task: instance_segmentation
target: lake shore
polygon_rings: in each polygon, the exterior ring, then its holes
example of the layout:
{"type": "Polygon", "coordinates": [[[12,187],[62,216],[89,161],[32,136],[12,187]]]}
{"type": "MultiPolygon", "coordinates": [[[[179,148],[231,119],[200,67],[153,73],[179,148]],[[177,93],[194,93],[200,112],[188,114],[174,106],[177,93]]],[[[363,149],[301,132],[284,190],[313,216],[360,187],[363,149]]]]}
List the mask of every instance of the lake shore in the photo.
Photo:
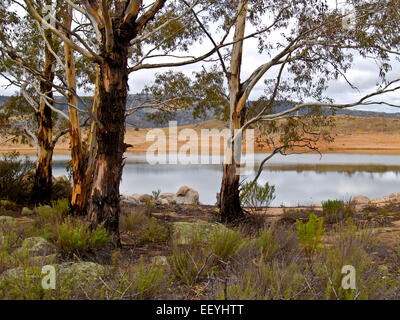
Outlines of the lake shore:
{"type": "MultiPolygon", "coordinates": [[[[400,155],[400,119],[347,117],[339,116],[336,119],[336,125],[331,132],[335,142],[329,143],[325,142],[321,142],[317,144],[319,151],[324,154],[334,153],[351,154],[371,154],[394,155],[400,155]]],[[[164,132],[167,143],[164,149],[160,149],[160,152],[165,153],[169,152],[170,148],[168,142],[170,138],[174,141],[177,141],[177,151],[184,145],[189,146],[194,154],[200,153],[201,147],[204,142],[200,133],[202,129],[214,129],[221,130],[227,127],[225,122],[215,120],[211,120],[199,124],[179,127],[178,131],[185,129],[192,129],[198,133],[198,138],[193,141],[179,141],[176,134],[170,135],[167,128],[160,129],[164,132]]],[[[127,150],[127,154],[145,154],[154,143],[145,138],[151,129],[143,129],[127,128],[125,139],[125,143],[133,146],[127,150]]],[[[15,150],[24,155],[35,155],[36,151],[33,146],[8,143],[1,143],[8,139],[4,136],[0,138],[0,153],[7,153],[15,150]]],[[[58,142],[55,148],[54,154],[66,155],[70,153],[68,136],[66,136],[58,142]]],[[[255,142],[254,153],[267,153],[272,150],[265,143],[255,142]]],[[[223,142],[221,138],[220,146],[213,145],[209,148],[209,152],[215,155],[224,153],[222,148],[223,142]]],[[[245,154],[245,143],[242,150],[245,154]]],[[[260,138],[256,130],[256,138],[260,138]]]]}

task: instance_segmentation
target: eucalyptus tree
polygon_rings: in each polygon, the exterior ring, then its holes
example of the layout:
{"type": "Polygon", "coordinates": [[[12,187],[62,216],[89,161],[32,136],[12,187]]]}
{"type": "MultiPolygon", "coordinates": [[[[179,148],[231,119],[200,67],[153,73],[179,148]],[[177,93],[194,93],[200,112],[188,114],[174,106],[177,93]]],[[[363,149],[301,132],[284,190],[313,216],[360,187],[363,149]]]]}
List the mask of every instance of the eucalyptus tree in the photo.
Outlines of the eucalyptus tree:
{"type": "MultiPolygon", "coordinates": [[[[15,135],[17,127],[23,126],[21,133],[28,134],[38,150],[33,192],[33,201],[37,203],[49,203],[52,195],[52,157],[55,144],[60,135],[53,135],[53,116],[52,109],[54,109],[53,88],[52,84],[54,80],[56,71],[56,61],[52,52],[59,50],[60,42],[55,39],[51,32],[45,30],[41,33],[37,32],[34,20],[20,16],[10,9],[13,1],[2,1],[1,16],[2,23],[0,28],[1,74],[9,83],[20,87],[22,94],[31,108],[16,107],[11,114],[19,111],[24,112],[30,111],[37,123],[33,125],[28,119],[29,113],[19,118],[20,120],[11,124],[15,135]],[[35,72],[30,73],[20,67],[19,63],[24,63],[35,72]],[[22,117],[27,121],[21,121],[22,117]]],[[[49,1],[38,2],[41,7],[45,6],[49,1]]],[[[14,98],[8,105],[13,102],[19,101],[14,98]]],[[[65,130],[59,132],[64,134],[65,130]]],[[[60,110],[60,115],[64,115],[60,110]]]]}
{"type": "Polygon", "coordinates": [[[298,147],[316,150],[316,143],[320,138],[331,140],[329,132],[320,129],[333,123],[326,116],[326,108],[348,108],[360,105],[394,105],[378,97],[399,90],[399,79],[388,77],[392,62],[399,56],[399,14],[400,2],[396,0],[347,1],[354,9],[350,12],[341,10],[328,1],[320,0],[269,1],[238,0],[229,2],[209,1],[208,14],[197,14],[193,11],[194,20],[217,51],[219,66],[196,73],[194,81],[181,74],[160,74],[155,83],[149,90],[160,97],[165,94],[180,95],[192,98],[191,103],[196,105],[195,110],[218,107],[218,114],[225,116],[229,121],[230,137],[227,148],[220,193],[220,217],[222,221],[230,221],[243,217],[243,211],[240,204],[240,171],[242,147],[242,135],[246,129],[262,122],[265,138],[274,151],[264,159],[256,175],[257,180],[266,161],[276,154],[298,147]],[[374,61],[379,67],[377,86],[365,95],[344,103],[337,103],[326,93],[330,83],[342,79],[354,90],[357,84],[350,81],[346,73],[352,70],[354,56],[374,61]],[[215,30],[229,30],[234,25],[233,36],[222,45],[218,38],[218,32],[207,27],[205,20],[210,20],[219,26],[215,30]],[[243,52],[254,47],[258,49],[259,56],[254,69],[248,69],[256,60],[249,61],[243,52]],[[168,82],[179,80],[187,83],[185,92],[168,90],[168,82]],[[258,101],[250,101],[250,96],[263,80],[265,85],[265,91],[258,101]],[[292,105],[284,110],[275,107],[285,101],[292,105]],[[298,116],[297,112],[304,109],[307,116],[298,116]]]}
{"type": "MultiPolygon", "coordinates": [[[[398,90],[398,79],[390,80],[385,77],[390,68],[391,54],[398,56],[398,24],[393,26],[393,22],[399,19],[399,1],[364,1],[348,2],[353,6],[356,22],[355,28],[348,28],[344,22],[349,15],[329,6],[327,1],[312,0],[278,1],[262,1],[240,0],[234,2],[237,6],[237,15],[229,68],[225,67],[223,58],[221,63],[228,82],[231,138],[230,143],[230,158],[224,168],[220,196],[220,213],[222,221],[230,221],[242,216],[239,197],[239,176],[236,172],[240,162],[242,132],[251,125],[260,121],[270,123],[285,119],[287,124],[294,123],[295,112],[302,109],[322,109],[328,107],[347,108],[359,105],[382,104],[391,104],[380,100],[372,101],[375,97],[398,90]],[[342,77],[353,87],[345,75],[351,68],[354,55],[359,55],[376,61],[380,67],[380,75],[382,82],[375,90],[358,99],[344,103],[335,103],[326,93],[329,81],[342,77]],[[246,27],[249,23],[256,27],[259,52],[264,52],[266,59],[245,79],[241,79],[242,71],[247,65],[243,55],[245,40],[253,35],[246,33],[246,27]],[[264,77],[267,88],[264,105],[256,115],[246,120],[246,115],[251,107],[248,103],[250,95],[256,86],[264,77]],[[271,107],[278,100],[299,101],[292,107],[282,112],[272,112],[271,107]]],[[[296,131],[285,129],[287,142],[297,135],[296,131]]]]}
{"type": "Polygon", "coordinates": [[[127,147],[124,141],[128,76],[136,71],[149,69],[182,66],[198,62],[211,56],[217,51],[214,47],[198,56],[190,56],[181,53],[189,50],[190,45],[203,36],[199,27],[192,23],[191,10],[205,10],[205,5],[198,6],[205,1],[195,0],[191,2],[167,0],[145,1],[138,0],[122,1],[87,0],[83,1],[67,1],[77,19],[73,28],[69,28],[55,18],[55,25],[50,24],[41,13],[35,1],[29,0],[15,0],[35,19],[58,39],[69,45],[72,50],[87,60],[99,66],[99,97],[97,111],[95,115],[97,152],[88,204],[88,214],[93,225],[103,223],[108,231],[114,235],[114,243],[119,244],[118,228],[120,208],[119,199],[119,187],[123,164],[123,154],[127,147]],[[81,29],[89,24],[91,28],[91,37],[83,33],[81,29]],[[164,62],[158,60],[160,55],[169,59],[164,62]]]}

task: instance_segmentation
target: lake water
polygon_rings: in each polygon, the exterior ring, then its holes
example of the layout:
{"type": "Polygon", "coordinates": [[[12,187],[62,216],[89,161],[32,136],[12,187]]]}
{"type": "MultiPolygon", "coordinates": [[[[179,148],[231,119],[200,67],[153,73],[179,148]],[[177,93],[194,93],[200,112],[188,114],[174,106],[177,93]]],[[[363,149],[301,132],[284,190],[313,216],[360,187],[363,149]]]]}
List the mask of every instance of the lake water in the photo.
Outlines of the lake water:
{"type": "MultiPolygon", "coordinates": [[[[309,154],[301,155],[277,156],[269,161],[259,179],[260,183],[268,182],[276,187],[276,198],[271,205],[278,206],[282,204],[286,206],[307,205],[329,199],[336,199],[345,200],[360,194],[373,198],[380,197],[393,193],[400,192],[400,156],[386,155],[374,155],[330,154],[321,155],[309,154]]],[[[163,192],[175,192],[183,185],[187,185],[197,190],[200,196],[200,202],[204,204],[216,204],[216,194],[219,190],[222,176],[222,165],[149,165],[144,156],[134,155],[126,155],[127,159],[120,188],[122,194],[147,193],[159,189],[163,192]]],[[[55,156],[53,171],[54,176],[66,175],[65,161],[69,159],[65,156],[55,156]]],[[[259,154],[255,156],[256,163],[262,161],[264,155],[259,154]]],[[[243,178],[251,179],[255,175],[255,171],[243,178]]]]}

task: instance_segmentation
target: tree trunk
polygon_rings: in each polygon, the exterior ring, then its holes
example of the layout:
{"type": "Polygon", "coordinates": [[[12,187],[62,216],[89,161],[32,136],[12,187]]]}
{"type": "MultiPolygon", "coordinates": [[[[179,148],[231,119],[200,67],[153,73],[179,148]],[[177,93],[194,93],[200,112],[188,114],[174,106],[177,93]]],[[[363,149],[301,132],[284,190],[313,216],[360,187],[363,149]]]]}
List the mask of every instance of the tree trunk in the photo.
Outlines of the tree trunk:
{"type": "Polygon", "coordinates": [[[243,39],[245,31],[245,27],[247,11],[247,0],[243,0],[238,2],[238,17],[235,24],[234,44],[232,49],[230,71],[228,80],[230,104],[230,140],[226,152],[228,152],[228,161],[224,165],[224,170],[221,187],[220,196],[220,218],[222,222],[230,222],[239,219],[243,216],[243,211],[240,204],[239,191],[239,181],[240,177],[236,170],[238,165],[240,165],[241,143],[241,139],[234,140],[235,130],[240,129],[244,121],[245,106],[239,103],[242,92],[242,88],[240,80],[243,46],[243,39]]]}
{"type": "MultiPolygon", "coordinates": [[[[75,61],[72,49],[68,43],[64,41],[64,51],[66,62],[66,77],[69,90],[68,92],[69,114],[69,121],[70,141],[73,177],[73,187],[71,201],[71,209],[74,214],[82,215],[86,215],[86,210],[88,194],[90,188],[90,184],[87,180],[86,173],[87,160],[84,156],[82,145],[82,140],[79,116],[77,109],[78,103],[76,95],[76,82],[75,61]]],[[[71,29],[72,17],[72,8],[69,6],[64,18],[64,24],[67,30],[71,29]]],[[[70,38],[70,36],[67,32],[65,37],[70,38]]]]}
{"type": "MultiPolygon", "coordinates": [[[[220,218],[222,222],[232,222],[243,218],[243,211],[240,202],[240,190],[239,192],[240,175],[238,175],[237,169],[240,164],[240,156],[242,139],[236,139],[236,141],[232,140],[228,148],[228,155],[232,155],[230,161],[224,165],[224,169],[220,193],[220,218]]],[[[238,129],[243,125],[243,118],[235,112],[232,114],[232,126],[233,130],[238,129]]]]}
{"type": "MultiPolygon", "coordinates": [[[[44,97],[40,97],[40,103],[38,112],[36,113],[36,117],[38,125],[38,137],[39,152],[36,166],[36,170],[33,189],[32,192],[32,201],[37,204],[49,204],[52,198],[52,158],[54,146],[52,139],[52,110],[46,103],[44,97]]],[[[46,45],[45,50],[45,57],[43,73],[43,77],[50,82],[42,81],[40,83],[40,92],[49,98],[48,103],[52,103],[53,96],[52,91],[52,83],[54,79],[55,59],[46,45]]],[[[46,37],[50,43],[52,36],[51,32],[46,32],[46,37]]]]}
{"type": "Polygon", "coordinates": [[[119,231],[120,197],[119,190],[123,166],[123,157],[126,147],[124,143],[125,125],[125,113],[128,85],[127,86],[128,75],[127,64],[128,48],[129,42],[115,37],[114,47],[111,53],[105,54],[106,58],[100,66],[99,97],[99,103],[97,113],[97,117],[100,124],[96,129],[97,150],[89,207],[89,217],[93,227],[103,222],[108,233],[112,235],[114,244],[120,246],[119,231]]]}

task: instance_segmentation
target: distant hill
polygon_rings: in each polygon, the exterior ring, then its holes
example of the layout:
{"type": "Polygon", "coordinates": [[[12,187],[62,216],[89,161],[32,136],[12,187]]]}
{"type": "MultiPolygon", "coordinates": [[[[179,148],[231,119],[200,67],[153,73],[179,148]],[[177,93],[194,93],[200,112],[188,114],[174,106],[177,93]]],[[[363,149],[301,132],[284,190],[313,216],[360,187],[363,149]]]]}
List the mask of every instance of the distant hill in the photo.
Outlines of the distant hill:
{"type": "MultiPolygon", "coordinates": [[[[127,127],[140,128],[168,127],[168,124],[163,124],[157,123],[148,119],[148,115],[156,111],[153,109],[141,109],[126,118],[127,127]]],[[[178,123],[179,126],[183,126],[187,125],[200,123],[204,121],[215,119],[215,116],[211,110],[207,112],[206,116],[203,118],[193,118],[193,112],[194,106],[186,110],[181,110],[177,112],[174,118],[178,123]]],[[[400,119],[400,113],[371,112],[367,111],[349,110],[336,110],[336,115],[344,115],[362,117],[379,117],[395,119],[400,119]]],[[[133,94],[128,96],[128,101],[127,103],[128,107],[134,107],[139,105],[148,99],[148,96],[141,94],[133,94]]],[[[289,102],[280,102],[275,108],[275,112],[281,112],[290,108],[294,105],[289,102]]],[[[67,110],[66,98],[60,96],[55,97],[61,104],[62,109],[67,110]]],[[[0,107],[10,97],[8,96],[0,96],[0,107]]],[[[308,112],[308,110],[304,109],[297,114],[302,115],[308,112]]],[[[91,104],[91,97],[86,97],[89,107],[91,104]]],[[[84,109],[83,103],[79,103],[79,108],[84,109]]],[[[330,112],[326,113],[330,115],[330,112]]]]}

